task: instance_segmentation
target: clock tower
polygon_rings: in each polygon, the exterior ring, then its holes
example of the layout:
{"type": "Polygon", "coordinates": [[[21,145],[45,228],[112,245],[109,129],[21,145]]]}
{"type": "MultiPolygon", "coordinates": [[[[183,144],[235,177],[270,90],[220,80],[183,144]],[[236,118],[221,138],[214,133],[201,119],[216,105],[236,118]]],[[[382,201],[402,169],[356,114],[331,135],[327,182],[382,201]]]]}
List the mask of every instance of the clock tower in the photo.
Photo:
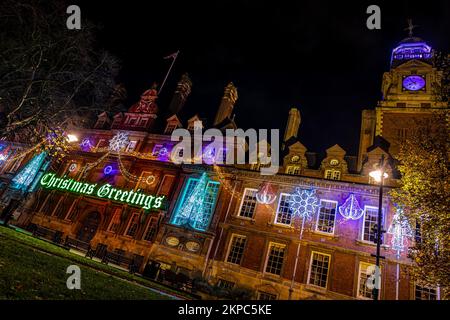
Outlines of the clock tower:
{"type": "Polygon", "coordinates": [[[363,110],[360,138],[360,146],[358,164],[360,169],[367,152],[367,148],[372,145],[375,136],[381,136],[390,143],[389,152],[394,157],[399,152],[401,144],[412,132],[417,126],[417,122],[435,112],[442,111],[448,109],[448,103],[441,101],[436,90],[440,87],[443,75],[442,71],[436,69],[432,64],[433,50],[426,42],[419,38],[412,36],[412,26],[410,25],[409,37],[403,40],[393,49],[391,57],[391,66],[389,71],[383,74],[382,85],[382,98],[374,110],[363,110]]]}

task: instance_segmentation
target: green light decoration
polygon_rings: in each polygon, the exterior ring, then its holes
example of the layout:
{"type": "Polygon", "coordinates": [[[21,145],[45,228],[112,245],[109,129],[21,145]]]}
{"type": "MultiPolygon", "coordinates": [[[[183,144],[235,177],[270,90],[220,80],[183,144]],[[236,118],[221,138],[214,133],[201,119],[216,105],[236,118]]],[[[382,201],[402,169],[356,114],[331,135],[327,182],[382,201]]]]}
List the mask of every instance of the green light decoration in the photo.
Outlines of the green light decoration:
{"type": "Polygon", "coordinates": [[[172,224],[183,226],[202,231],[205,231],[208,227],[213,212],[218,190],[219,182],[209,181],[208,177],[206,173],[202,173],[200,179],[189,179],[187,183],[179,206],[171,221],[172,224]]]}
{"type": "Polygon", "coordinates": [[[165,196],[148,195],[140,192],[140,189],[135,191],[131,190],[124,190],[116,188],[109,184],[100,185],[84,182],[77,181],[66,177],[58,177],[53,173],[45,173],[40,180],[40,185],[46,189],[55,189],[91,196],[95,196],[99,198],[105,198],[114,201],[125,203],[130,205],[139,206],[146,210],[151,209],[161,209],[165,196]]]}
{"type": "Polygon", "coordinates": [[[47,166],[49,162],[47,160],[46,162],[47,152],[42,152],[34,156],[12,180],[11,184],[11,188],[14,189],[20,190],[23,192],[29,192],[33,188],[29,188],[35,179],[39,174],[39,172],[43,166],[47,166]]]}

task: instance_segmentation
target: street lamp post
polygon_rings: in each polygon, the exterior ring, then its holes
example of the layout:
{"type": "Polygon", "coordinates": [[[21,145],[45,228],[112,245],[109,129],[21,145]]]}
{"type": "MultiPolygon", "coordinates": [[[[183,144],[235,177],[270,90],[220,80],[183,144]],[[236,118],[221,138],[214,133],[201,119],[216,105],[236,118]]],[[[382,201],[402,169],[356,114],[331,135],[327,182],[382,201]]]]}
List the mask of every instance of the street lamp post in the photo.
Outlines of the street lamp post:
{"type": "Polygon", "coordinates": [[[381,248],[381,244],[382,234],[385,230],[382,230],[382,209],[383,191],[384,179],[388,177],[387,173],[385,172],[384,163],[384,155],[381,156],[379,169],[371,172],[368,174],[378,182],[379,182],[379,194],[378,215],[377,220],[376,243],[377,247],[376,248],[376,256],[375,285],[373,289],[373,299],[378,301],[379,297],[379,291],[380,263],[381,253],[380,255],[381,248]]]}

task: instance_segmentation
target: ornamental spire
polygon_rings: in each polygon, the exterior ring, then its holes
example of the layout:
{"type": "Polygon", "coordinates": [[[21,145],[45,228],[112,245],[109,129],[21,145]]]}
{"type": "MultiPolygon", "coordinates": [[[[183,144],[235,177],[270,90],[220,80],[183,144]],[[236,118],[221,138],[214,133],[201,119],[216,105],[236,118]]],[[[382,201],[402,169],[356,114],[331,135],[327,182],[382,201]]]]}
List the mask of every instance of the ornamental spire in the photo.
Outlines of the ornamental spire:
{"type": "Polygon", "coordinates": [[[413,25],[412,19],[408,19],[407,22],[408,20],[408,27],[403,30],[408,30],[409,39],[410,38],[414,37],[413,36],[413,29],[419,26],[417,25],[413,25]]]}

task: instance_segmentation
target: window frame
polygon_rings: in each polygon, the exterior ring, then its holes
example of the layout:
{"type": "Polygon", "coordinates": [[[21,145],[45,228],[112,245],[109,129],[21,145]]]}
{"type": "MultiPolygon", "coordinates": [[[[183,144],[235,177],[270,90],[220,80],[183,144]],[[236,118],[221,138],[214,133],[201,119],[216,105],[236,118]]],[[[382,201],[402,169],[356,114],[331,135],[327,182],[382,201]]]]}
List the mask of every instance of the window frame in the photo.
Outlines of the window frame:
{"type": "Polygon", "coordinates": [[[338,206],[338,201],[334,200],[324,199],[320,199],[319,203],[319,207],[316,219],[316,223],[315,225],[314,232],[326,235],[335,235],[336,227],[337,214],[338,206]],[[335,207],[334,208],[334,219],[333,223],[332,232],[327,232],[319,230],[318,230],[320,214],[320,210],[322,207],[322,202],[325,202],[334,203],[335,207]]]}
{"type": "MultiPolygon", "coordinates": [[[[373,266],[377,266],[373,263],[363,261],[359,261],[358,268],[357,279],[356,298],[358,299],[367,300],[371,300],[374,298],[372,297],[367,297],[360,295],[361,275],[362,265],[366,265],[365,271],[367,271],[367,268],[372,265],[373,266]]],[[[378,297],[379,299],[381,295],[382,285],[382,280],[383,274],[381,266],[380,267],[380,288],[378,291],[378,297]]],[[[367,277],[367,273],[365,273],[366,275],[367,277]]]]}
{"type": "MultiPolygon", "coordinates": [[[[118,230],[116,231],[111,230],[111,228],[113,224],[116,213],[119,211],[119,216],[122,213],[123,209],[122,207],[114,207],[114,210],[112,214],[111,219],[108,225],[107,230],[108,232],[112,232],[113,233],[118,234],[118,230]]],[[[122,223],[119,223],[118,228],[119,229],[121,224],[122,223]]]]}
{"type": "MultiPolygon", "coordinates": [[[[149,220],[142,236],[142,240],[145,241],[149,242],[151,243],[152,241],[147,239],[147,234],[152,225],[157,225],[158,223],[158,218],[153,216],[149,218],[149,220]]],[[[156,235],[158,231],[156,227],[155,235],[156,235]]],[[[154,237],[153,235],[152,239],[154,237]]]]}
{"type": "Polygon", "coordinates": [[[132,224],[134,217],[135,216],[137,215],[139,220],[140,214],[140,212],[136,211],[134,212],[133,212],[129,220],[126,228],[124,234],[125,236],[130,237],[134,239],[137,235],[137,234],[139,227],[139,222],[136,230],[136,233],[133,235],[129,235],[129,230],[132,224]]]}
{"type": "Polygon", "coordinates": [[[263,301],[278,300],[278,296],[277,294],[273,294],[266,292],[258,290],[257,293],[257,300],[259,301],[263,301]],[[263,294],[269,296],[271,296],[275,298],[273,299],[261,299],[261,295],[263,294]]]}
{"type": "MultiPolygon", "coordinates": [[[[365,233],[366,213],[367,208],[374,209],[377,211],[377,215],[378,213],[378,207],[369,205],[365,205],[364,208],[364,212],[362,221],[362,225],[360,229],[361,233],[360,240],[361,241],[364,243],[372,245],[376,245],[376,243],[372,241],[364,239],[365,233]]],[[[382,207],[382,229],[384,229],[385,219],[384,215],[386,215],[382,207]]],[[[383,236],[381,243],[382,246],[384,243],[384,238],[383,236]]]]}
{"type": "MultiPolygon", "coordinates": [[[[283,196],[287,196],[289,197],[293,195],[291,194],[282,192],[282,193],[279,194],[277,208],[275,212],[275,214],[274,225],[286,227],[292,227],[293,219],[292,212],[290,212],[291,216],[290,217],[290,223],[288,224],[280,222],[278,222],[278,218],[280,206],[283,196]]],[[[290,210],[289,208],[288,210],[290,210]]]]}
{"type": "Polygon", "coordinates": [[[244,191],[241,200],[237,216],[240,218],[250,220],[254,220],[256,212],[256,210],[258,202],[255,194],[255,206],[251,217],[243,216],[241,215],[242,211],[242,208],[244,204],[246,193],[248,191],[253,191],[257,192],[258,190],[259,189],[251,188],[244,188],[244,191]]]}
{"type": "MultiPolygon", "coordinates": [[[[418,287],[419,287],[423,289],[434,290],[435,290],[435,293],[436,299],[433,299],[436,301],[441,300],[440,297],[440,289],[441,288],[437,287],[432,288],[428,286],[424,286],[417,282],[414,282],[414,297],[413,295],[414,300],[427,301],[434,301],[430,299],[423,300],[425,299],[417,299],[417,294],[416,296],[417,288],[418,287]]],[[[422,289],[421,291],[423,291],[422,289]]]]}
{"type": "Polygon", "coordinates": [[[285,262],[287,250],[287,245],[282,243],[270,241],[268,245],[267,250],[265,262],[263,272],[263,274],[265,274],[278,277],[282,277],[282,273],[285,265],[285,262]],[[273,246],[277,246],[280,247],[284,249],[283,258],[282,264],[280,268],[280,273],[278,274],[270,272],[267,271],[268,264],[270,256],[271,250],[273,246]]]}
{"type": "Polygon", "coordinates": [[[331,268],[331,258],[332,258],[331,254],[329,254],[318,251],[312,250],[314,251],[311,251],[309,267],[307,281],[307,285],[310,285],[318,288],[327,289],[328,287],[330,270],[331,268]],[[326,278],[325,287],[324,287],[310,283],[311,278],[312,264],[314,256],[315,253],[323,256],[327,256],[328,258],[328,264],[326,278]]]}
{"type": "Polygon", "coordinates": [[[241,234],[233,233],[232,232],[228,246],[227,251],[225,258],[225,262],[231,264],[240,266],[242,262],[244,255],[245,250],[247,245],[247,236],[241,234]],[[243,251],[241,256],[239,260],[239,263],[231,262],[229,260],[230,255],[233,244],[234,239],[239,237],[244,239],[245,241],[243,251]]]}
{"type": "MultiPolygon", "coordinates": [[[[198,182],[200,178],[196,177],[189,177],[184,181],[181,194],[183,195],[178,199],[175,208],[172,212],[169,222],[172,225],[176,226],[180,226],[179,224],[175,223],[175,219],[186,197],[188,191],[189,185],[193,180],[198,182]]],[[[207,232],[210,227],[212,220],[213,216],[214,216],[220,193],[221,183],[212,179],[207,181],[207,187],[211,188],[213,184],[217,185],[217,191],[214,198],[214,202],[211,205],[211,211],[209,215],[208,220],[207,226],[204,230],[192,227],[194,230],[202,232],[207,232]]]]}

